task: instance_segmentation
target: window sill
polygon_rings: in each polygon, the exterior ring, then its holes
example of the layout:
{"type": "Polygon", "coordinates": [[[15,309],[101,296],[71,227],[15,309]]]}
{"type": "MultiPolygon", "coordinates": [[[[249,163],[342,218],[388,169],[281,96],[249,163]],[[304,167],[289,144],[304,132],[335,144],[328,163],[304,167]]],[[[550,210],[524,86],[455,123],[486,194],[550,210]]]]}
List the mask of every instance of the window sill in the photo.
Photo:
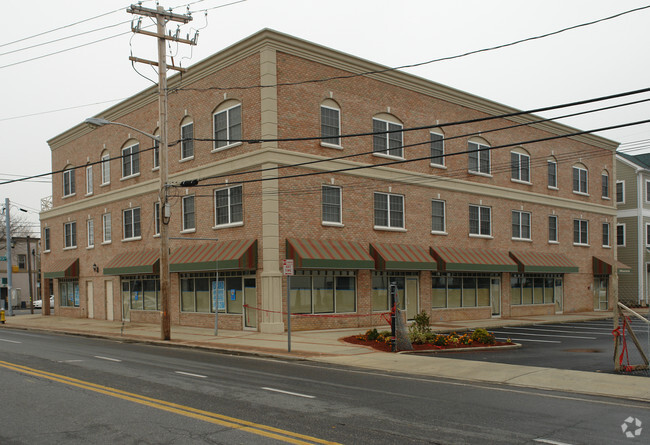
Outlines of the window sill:
{"type": "Polygon", "coordinates": [[[196,232],[196,228],[191,228],[193,229],[187,229],[180,231],[181,234],[185,234],[194,233],[196,232]]]}
{"type": "Polygon", "coordinates": [[[591,245],[587,244],[576,243],[574,241],[573,246],[578,247],[591,247],[589,246],[591,245]]]}
{"type": "Polygon", "coordinates": [[[120,240],[123,242],[129,242],[141,240],[143,238],[140,236],[136,237],[125,239],[120,240]]]}
{"type": "Polygon", "coordinates": [[[431,234],[434,235],[438,235],[447,236],[448,234],[447,232],[435,231],[431,231],[431,234]]]}
{"type": "Polygon", "coordinates": [[[49,253],[52,251],[50,250],[45,250],[41,252],[45,254],[45,253],[49,253]]]}
{"type": "Polygon", "coordinates": [[[573,190],[573,194],[579,195],[582,196],[588,197],[591,196],[587,193],[577,191],[573,190]]]}
{"type": "Polygon", "coordinates": [[[449,168],[446,165],[442,164],[438,164],[430,163],[430,167],[439,169],[443,169],[445,170],[449,168]]]}
{"type": "Polygon", "coordinates": [[[121,181],[123,181],[127,180],[140,176],[140,175],[139,171],[138,173],[129,176],[123,177],[119,180],[121,181]]]}
{"type": "Polygon", "coordinates": [[[71,194],[62,196],[62,199],[67,199],[75,196],[76,194],[77,193],[73,193],[71,194]]]}
{"type": "Polygon", "coordinates": [[[511,238],[512,241],[521,242],[532,242],[532,239],[518,238],[511,238]]]}
{"type": "Polygon", "coordinates": [[[331,148],[339,150],[343,150],[343,147],[340,145],[336,144],[332,144],[324,142],[322,142],[319,144],[323,147],[327,148],[331,148]]]}
{"type": "Polygon", "coordinates": [[[72,250],[76,250],[77,248],[77,246],[72,246],[68,247],[64,247],[63,250],[64,251],[72,250]]]}
{"type": "Polygon", "coordinates": [[[106,182],[108,183],[104,183],[100,184],[100,187],[104,187],[110,185],[110,182],[106,182]]]}
{"type": "Polygon", "coordinates": [[[154,168],[153,166],[152,171],[156,171],[160,170],[160,167],[158,166],[155,167],[154,168]]]}
{"type": "Polygon", "coordinates": [[[160,233],[156,234],[152,237],[155,238],[159,238],[162,236],[159,234],[160,233]]]}
{"type": "Polygon", "coordinates": [[[232,223],[219,225],[213,226],[213,229],[221,229],[235,227],[243,226],[245,224],[242,222],[235,222],[237,223],[232,223]]]}
{"type": "Polygon", "coordinates": [[[555,190],[555,191],[559,190],[559,188],[554,186],[548,186],[546,187],[550,190],[555,190]]]}
{"type": "Polygon", "coordinates": [[[373,229],[376,230],[384,231],[403,232],[407,232],[407,229],[403,228],[392,227],[380,226],[374,226],[373,229]]]}
{"type": "Polygon", "coordinates": [[[95,193],[91,192],[89,193],[87,193],[83,196],[87,197],[91,196],[95,193]]]}
{"type": "Polygon", "coordinates": [[[532,186],[532,183],[529,181],[525,181],[513,178],[511,178],[511,182],[525,185],[532,186]]]}
{"type": "Polygon", "coordinates": [[[488,173],[478,172],[480,171],[474,171],[468,170],[468,172],[469,174],[479,176],[491,178],[493,177],[492,174],[488,173]]]}
{"type": "Polygon", "coordinates": [[[602,196],[601,199],[609,201],[611,200],[611,198],[606,196],[602,196]]]}
{"type": "Polygon", "coordinates": [[[478,238],[489,239],[493,239],[495,238],[491,235],[487,235],[475,234],[470,233],[469,236],[471,238],[478,238]]]}
{"type": "Polygon", "coordinates": [[[211,150],[211,153],[219,152],[220,151],[229,149],[237,146],[242,145],[242,142],[238,142],[231,144],[221,147],[216,147],[211,150]]]}
{"type": "Polygon", "coordinates": [[[609,245],[603,245],[602,248],[609,249],[610,249],[613,247],[609,245]]]}
{"type": "Polygon", "coordinates": [[[549,240],[548,243],[549,244],[558,245],[560,244],[559,241],[553,241],[549,240]]]}
{"type": "Polygon", "coordinates": [[[344,227],[344,225],[343,223],[331,222],[322,221],[322,226],[335,227],[344,227]]]}
{"type": "Polygon", "coordinates": [[[373,156],[390,159],[395,160],[405,160],[405,158],[403,156],[399,156],[391,155],[381,152],[373,152],[373,156]]]}
{"type": "Polygon", "coordinates": [[[88,246],[87,245],[86,250],[94,249],[95,245],[90,245],[92,246],[88,246]]]}
{"type": "Polygon", "coordinates": [[[100,244],[103,245],[108,245],[112,243],[112,240],[108,240],[110,241],[104,241],[100,244]]]}
{"type": "Polygon", "coordinates": [[[192,156],[185,158],[180,159],[179,162],[179,163],[183,163],[188,162],[194,160],[194,156],[192,154],[192,156]]]}

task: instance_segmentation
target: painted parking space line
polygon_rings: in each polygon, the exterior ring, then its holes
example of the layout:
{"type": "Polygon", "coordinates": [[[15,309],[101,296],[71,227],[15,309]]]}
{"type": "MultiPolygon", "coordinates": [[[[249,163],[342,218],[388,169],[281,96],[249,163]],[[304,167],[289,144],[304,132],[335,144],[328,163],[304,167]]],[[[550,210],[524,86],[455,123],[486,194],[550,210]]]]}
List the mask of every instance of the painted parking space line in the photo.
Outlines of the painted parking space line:
{"type": "Polygon", "coordinates": [[[606,326],[599,327],[581,326],[565,325],[555,324],[537,324],[532,326],[539,326],[565,328],[576,329],[593,330],[597,330],[611,333],[611,326],[608,327],[606,326]]]}
{"type": "Polygon", "coordinates": [[[611,332],[601,332],[603,333],[595,332],[582,332],[570,331],[554,329],[534,328],[520,327],[504,327],[504,329],[523,330],[538,332],[546,332],[563,333],[578,334],[601,335],[611,335],[611,332]]]}
{"type": "Polygon", "coordinates": [[[545,444],[556,445],[573,445],[568,443],[556,441],[550,439],[538,438],[539,439],[534,439],[534,442],[545,443],[545,444]]]}
{"type": "Polygon", "coordinates": [[[531,339],[527,338],[523,339],[515,338],[507,337],[509,338],[503,337],[496,337],[497,340],[501,340],[505,341],[505,340],[509,339],[512,341],[532,342],[549,343],[554,343],[559,344],[563,343],[561,341],[547,340],[531,339]]]}
{"type": "Polygon", "coordinates": [[[95,358],[108,361],[117,362],[122,362],[122,360],[108,357],[102,356],[94,356],[95,358]]]}
{"type": "Polygon", "coordinates": [[[11,340],[5,339],[0,339],[0,341],[4,342],[17,344],[21,344],[23,342],[11,340]]]}
{"type": "Polygon", "coordinates": [[[543,334],[534,333],[516,332],[493,331],[493,333],[504,334],[506,335],[511,334],[527,336],[544,337],[562,338],[585,339],[596,340],[596,337],[576,336],[559,335],[543,334]]]}
{"type": "Polygon", "coordinates": [[[207,376],[203,375],[196,374],[187,372],[179,371],[175,371],[176,374],[180,374],[182,375],[194,377],[201,378],[207,378],[207,376]]]}

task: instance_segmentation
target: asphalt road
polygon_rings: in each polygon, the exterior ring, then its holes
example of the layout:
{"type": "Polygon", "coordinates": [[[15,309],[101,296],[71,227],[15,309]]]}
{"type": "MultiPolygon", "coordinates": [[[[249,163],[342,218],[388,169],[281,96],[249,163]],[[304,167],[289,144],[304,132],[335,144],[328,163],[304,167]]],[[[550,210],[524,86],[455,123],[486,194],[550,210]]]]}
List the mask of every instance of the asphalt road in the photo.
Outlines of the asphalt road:
{"type": "Polygon", "coordinates": [[[633,443],[622,434],[621,425],[629,415],[650,426],[650,406],[638,402],[427,378],[374,372],[323,365],[305,361],[284,361],[59,335],[7,330],[0,331],[0,379],[3,389],[0,417],[0,444],[65,443],[183,443],[319,443],[394,444],[423,443],[518,444],[527,443],[600,444],[633,443]]]}
{"type": "MultiPolygon", "coordinates": [[[[554,368],[596,372],[614,373],[614,338],[612,334],[612,320],[597,321],[559,324],[545,324],[516,327],[502,328],[491,330],[499,340],[509,339],[522,345],[521,349],[502,351],[471,351],[444,355],[451,358],[554,368]]],[[[640,321],[632,321],[632,326],[646,354],[650,354],[648,339],[648,325],[640,321]]],[[[628,359],[633,365],[642,363],[636,347],[627,335],[628,354],[624,359],[625,364],[628,359]]],[[[637,372],[632,375],[648,376],[648,372],[637,372]]]]}

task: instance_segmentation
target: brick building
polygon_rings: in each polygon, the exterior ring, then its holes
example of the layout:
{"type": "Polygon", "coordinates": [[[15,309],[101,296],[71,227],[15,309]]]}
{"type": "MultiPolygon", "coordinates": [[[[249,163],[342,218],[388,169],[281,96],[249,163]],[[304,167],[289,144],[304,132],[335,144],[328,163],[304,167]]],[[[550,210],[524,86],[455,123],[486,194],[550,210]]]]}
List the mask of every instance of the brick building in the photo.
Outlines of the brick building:
{"type": "MultiPolygon", "coordinates": [[[[169,148],[170,218],[171,324],[212,326],[217,305],[220,328],[281,332],[285,327],[287,281],[282,274],[282,259],[294,259],[296,271],[290,286],[294,329],[313,329],[378,325],[388,306],[388,285],[394,281],[409,319],[424,309],[436,320],[506,317],[611,308],[616,289],[615,246],[610,241],[617,213],[611,194],[616,143],[593,135],[572,135],[572,128],[528,114],[500,117],[518,110],[411,75],[270,30],[263,30],[195,65],[169,81],[169,148]],[[179,183],[196,179],[199,186],[182,188],[179,183]],[[529,142],[556,136],[567,136],[536,143],[529,142]]],[[[159,173],[157,152],[151,140],[114,124],[94,129],[82,123],[49,141],[54,172],[52,207],[41,214],[44,278],[52,278],[58,314],[78,317],[159,322],[159,173]]],[[[153,87],[101,113],[100,117],[156,134],[158,127],[157,90],[153,87]]]]}

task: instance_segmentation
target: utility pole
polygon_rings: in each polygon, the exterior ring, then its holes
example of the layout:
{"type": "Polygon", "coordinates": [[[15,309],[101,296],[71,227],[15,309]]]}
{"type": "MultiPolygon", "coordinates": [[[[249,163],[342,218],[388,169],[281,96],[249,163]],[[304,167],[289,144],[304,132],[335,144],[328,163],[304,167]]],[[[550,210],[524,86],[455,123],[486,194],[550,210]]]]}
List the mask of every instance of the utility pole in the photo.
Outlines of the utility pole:
{"type": "Polygon", "coordinates": [[[12,292],[12,245],[10,221],[10,202],[9,198],[5,198],[5,207],[6,229],[6,241],[7,263],[7,297],[8,315],[13,317],[12,292]]]}
{"type": "MultiPolygon", "coordinates": [[[[161,340],[170,340],[171,335],[170,328],[170,283],[169,260],[169,238],[168,227],[170,212],[167,196],[168,162],[167,150],[168,146],[167,97],[167,85],[166,40],[196,45],[196,36],[192,41],[178,38],[178,32],[174,35],[167,35],[165,27],[167,21],[181,22],[185,24],[193,19],[188,15],[175,14],[170,11],[165,11],[163,7],[159,6],[155,9],[145,8],[139,5],[132,5],[127,9],[128,13],[155,18],[157,25],[156,33],[145,31],[140,28],[141,19],[131,28],[133,32],[158,38],[158,58],[157,62],[132,57],[128,58],[133,61],[158,66],[159,78],[159,116],[160,138],[159,152],[160,168],[159,182],[161,207],[160,216],[160,293],[162,310],[161,319],[161,340]]],[[[181,68],[171,66],[168,68],[185,71],[181,68]]]]}
{"type": "Polygon", "coordinates": [[[28,234],[26,237],[27,247],[27,258],[29,286],[30,309],[30,313],[32,314],[34,313],[34,309],[33,300],[34,302],[33,294],[32,271],[30,238],[28,234]]]}

